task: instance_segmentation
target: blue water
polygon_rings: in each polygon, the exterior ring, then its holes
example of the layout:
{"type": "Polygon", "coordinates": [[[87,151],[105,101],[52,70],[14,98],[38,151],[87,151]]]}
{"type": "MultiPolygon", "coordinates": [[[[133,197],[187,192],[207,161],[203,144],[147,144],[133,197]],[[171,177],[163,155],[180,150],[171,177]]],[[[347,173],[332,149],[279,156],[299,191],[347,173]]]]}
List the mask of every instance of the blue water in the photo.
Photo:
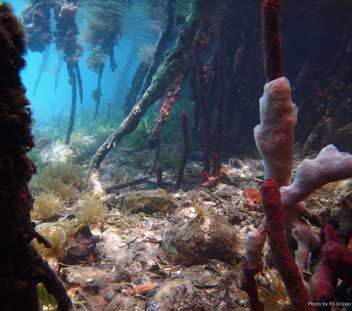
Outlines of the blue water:
{"type": "MultiPolygon", "coordinates": [[[[65,62],[62,63],[59,84],[57,90],[54,90],[55,80],[55,73],[58,68],[58,63],[59,57],[53,42],[50,47],[50,53],[48,62],[35,95],[33,93],[38,70],[42,60],[43,54],[28,51],[25,57],[27,65],[22,74],[23,83],[27,89],[27,96],[30,100],[32,104],[32,109],[36,126],[43,126],[51,122],[56,118],[68,117],[70,111],[71,101],[71,87],[68,81],[65,62]]],[[[101,107],[108,101],[112,102],[114,107],[120,108],[136,69],[141,60],[137,53],[129,69],[127,76],[121,77],[122,73],[119,69],[123,68],[133,48],[146,44],[153,44],[157,38],[157,33],[153,33],[143,41],[142,37],[132,31],[126,31],[127,34],[122,36],[118,44],[115,48],[115,58],[117,62],[118,68],[115,72],[110,72],[108,64],[104,72],[102,83],[102,94],[101,107]],[[122,86],[116,85],[120,82],[124,82],[122,86]]],[[[93,113],[95,103],[91,95],[97,84],[97,75],[88,69],[86,62],[88,54],[87,46],[80,40],[85,50],[84,54],[80,59],[80,67],[82,76],[84,92],[84,99],[83,104],[77,103],[77,117],[93,113]]],[[[12,0],[8,2],[13,6],[16,16],[20,15],[27,1],[21,0],[12,0]]],[[[78,16],[79,28],[83,28],[82,16],[78,16]]]]}

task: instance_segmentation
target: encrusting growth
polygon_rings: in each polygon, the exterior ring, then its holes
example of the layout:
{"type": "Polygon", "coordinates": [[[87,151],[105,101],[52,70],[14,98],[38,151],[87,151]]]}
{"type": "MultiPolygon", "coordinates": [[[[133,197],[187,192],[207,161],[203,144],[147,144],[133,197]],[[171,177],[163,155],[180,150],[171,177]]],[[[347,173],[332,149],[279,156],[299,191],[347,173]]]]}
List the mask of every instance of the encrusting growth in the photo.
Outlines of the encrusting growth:
{"type": "Polygon", "coordinates": [[[30,2],[25,8],[20,19],[24,26],[26,31],[26,43],[28,49],[34,52],[44,52],[48,45],[50,45],[52,38],[50,23],[51,15],[51,10],[53,6],[53,1],[49,0],[35,0],[30,2]]]}
{"type": "Polygon", "coordinates": [[[42,60],[40,66],[38,67],[38,71],[33,91],[33,95],[35,95],[42,76],[47,66],[50,53],[50,45],[52,41],[51,26],[50,19],[51,21],[51,10],[54,4],[52,0],[35,0],[29,2],[25,8],[20,18],[21,22],[24,26],[26,34],[26,45],[29,50],[33,52],[38,52],[43,53],[42,60]]]}
{"type": "Polygon", "coordinates": [[[267,81],[271,81],[283,76],[284,75],[283,66],[283,60],[281,44],[280,22],[281,0],[262,0],[262,18],[263,40],[264,65],[264,69],[267,81]]]}
{"type": "Polygon", "coordinates": [[[31,133],[31,112],[28,106],[29,102],[25,96],[25,89],[21,82],[19,71],[26,65],[23,56],[25,49],[24,35],[19,23],[13,14],[11,8],[6,4],[1,4],[0,9],[0,66],[2,73],[0,81],[0,130],[2,146],[0,150],[0,204],[2,211],[0,234],[1,239],[0,248],[0,276],[0,310],[7,311],[23,310],[30,311],[39,311],[39,305],[36,287],[38,283],[43,283],[49,292],[54,295],[58,303],[58,310],[63,311],[73,310],[71,302],[62,283],[45,260],[43,260],[31,244],[32,239],[36,239],[47,247],[51,244],[38,234],[35,230],[35,225],[31,222],[30,215],[33,204],[33,199],[28,187],[28,183],[35,171],[35,166],[27,155],[34,145],[31,133]]]}
{"type": "Polygon", "coordinates": [[[160,149],[161,141],[161,133],[163,125],[165,124],[172,110],[172,107],[176,104],[179,99],[181,95],[182,86],[184,81],[184,74],[181,74],[176,77],[171,86],[169,90],[165,99],[164,100],[159,113],[154,123],[149,140],[149,148],[154,154],[154,159],[152,167],[152,172],[154,172],[159,164],[160,149]]]}
{"type": "Polygon", "coordinates": [[[302,277],[288,246],[285,233],[284,213],[281,204],[281,197],[277,182],[273,179],[268,179],[261,185],[261,191],[266,221],[266,228],[268,235],[271,252],[276,267],[281,275],[292,303],[296,310],[312,310],[308,304],[308,294],[303,283],[302,277]]]}

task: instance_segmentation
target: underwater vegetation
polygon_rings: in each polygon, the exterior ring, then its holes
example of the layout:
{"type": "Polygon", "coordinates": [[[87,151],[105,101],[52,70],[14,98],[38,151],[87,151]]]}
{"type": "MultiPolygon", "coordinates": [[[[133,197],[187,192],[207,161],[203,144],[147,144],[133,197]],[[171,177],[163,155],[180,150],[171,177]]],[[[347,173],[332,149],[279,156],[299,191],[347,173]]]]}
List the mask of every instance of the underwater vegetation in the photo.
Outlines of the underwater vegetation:
{"type": "Polygon", "coordinates": [[[38,232],[49,241],[50,241],[51,247],[50,249],[44,247],[40,244],[35,242],[33,243],[35,248],[37,249],[42,256],[49,257],[56,257],[61,258],[64,253],[64,247],[67,240],[67,236],[65,231],[63,230],[61,226],[53,225],[47,225],[38,229],[38,232]]]}
{"type": "Polygon", "coordinates": [[[59,197],[52,193],[41,193],[41,194],[36,197],[35,196],[35,201],[33,209],[31,215],[34,220],[45,220],[53,216],[57,215],[65,209],[63,202],[59,197]]]}
{"type": "Polygon", "coordinates": [[[48,192],[56,196],[62,200],[68,202],[72,202],[76,198],[77,198],[83,183],[83,177],[80,167],[69,164],[59,162],[59,163],[52,164],[47,166],[37,175],[32,179],[31,186],[34,191],[41,192],[48,192]]]}
{"type": "MultiPolygon", "coordinates": [[[[107,120],[105,118],[103,119],[97,120],[93,123],[86,123],[86,119],[78,120],[77,125],[76,132],[72,136],[71,142],[71,146],[81,152],[86,156],[91,156],[110,134],[112,133],[113,129],[112,127],[106,125],[107,120]]],[[[117,115],[115,115],[113,125],[121,118],[117,115]]]]}
{"type": "Polygon", "coordinates": [[[106,311],[119,310],[174,311],[178,310],[207,311],[337,311],[349,311],[350,305],[339,309],[333,304],[351,301],[352,279],[352,159],[350,138],[352,134],[352,67],[351,2],[329,0],[302,2],[271,0],[254,1],[154,0],[28,0],[20,16],[23,29],[7,4],[0,5],[0,123],[2,139],[0,154],[0,199],[4,222],[0,228],[2,234],[0,310],[106,311]],[[39,64],[36,72],[30,72],[30,94],[44,94],[46,99],[35,104],[48,113],[46,122],[34,122],[20,74],[25,64],[24,55],[27,46],[26,62],[39,64]],[[70,97],[58,106],[62,94],[50,95],[44,77],[52,75],[56,88],[70,97]],[[67,68],[68,84],[60,84],[59,77],[61,65],[67,68]],[[59,67],[51,68],[52,52],[59,58],[59,67]]]}
{"type": "Polygon", "coordinates": [[[107,212],[107,209],[103,202],[98,198],[94,198],[93,196],[86,195],[81,198],[77,203],[74,208],[74,214],[78,223],[81,224],[95,224],[103,221],[105,216],[107,212]]]}

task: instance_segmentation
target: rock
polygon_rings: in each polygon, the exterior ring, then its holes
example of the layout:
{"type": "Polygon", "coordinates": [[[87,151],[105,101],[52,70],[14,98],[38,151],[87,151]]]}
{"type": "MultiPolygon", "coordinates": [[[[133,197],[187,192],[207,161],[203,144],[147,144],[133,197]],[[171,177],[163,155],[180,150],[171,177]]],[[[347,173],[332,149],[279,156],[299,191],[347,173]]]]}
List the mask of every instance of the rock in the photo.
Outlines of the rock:
{"type": "Polygon", "coordinates": [[[133,213],[143,212],[147,214],[152,214],[156,212],[168,212],[172,211],[175,207],[172,197],[168,192],[163,189],[157,189],[155,190],[142,190],[138,191],[128,192],[122,195],[121,202],[121,207],[122,211],[133,213]]]}
{"type": "Polygon", "coordinates": [[[352,208],[352,179],[348,179],[335,183],[331,183],[325,186],[323,190],[326,190],[328,198],[332,197],[331,196],[331,192],[334,192],[335,200],[335,204],[352,208]],[[331,189],[327,189],[326,187],[328,186],[331,185],[331,189]]]}
{"type": "Polygon", "coordinates": [[[118,295],[114,297],[114,299],[102,310],[107,311],[114,311],[118,310],[121,311],[140,310],[144,310],[144,302],[134,297],[129,297],[121,295],[118,295]]]}
{"type": "Polygon", "coordinates": [[[177,223],[172,229],[167,232],[163,241],[162,246],[166,253],[173,261],[189,265],[206,262],[209,259],[218,259],[227,262],[231,262],[239,257],[241,245],[239,241],[237,229],[236,231],[224,216],[208,211],[202,211],[199,215],[181,227],[177,223]]]}
{"type": "Polygon", "coordinates": [[[229,199],[234,195],[236,194],[236,191],[233,186],[226,185],[221,183],[222,184],[218,184],[216,189],[214,193],[216,195],[220,197],[225,199],[229,199]]]}
{"type": "Polygon", "coordinates": [[[179,274],[170,280],[166,280],[148,295],[148,300],[146,304],[146,311],[154,311],[199,310],[203,311],[218,310],[219,306],[225,302],[229,310],[238,310],[238,292],[239,292],[235,274],[231,266],[216,260],[213,260],[206,264],[183,269],[179,274]]]}
{"type": "Polygon", "coordinates": [[[62,268],[61,272],[62,276],[66,283],[73,285],[80,285],[82,286],[88,284],[95,285],[101,287],[110,282],[112,282],[112,276],[110,271],[106,271],[90,266],[83,266],[77,265],[79,266],[70,266],[62,268]]]}
{"type": "Polygon", "coordinates": [[[231,158],[229,161],[229,163],[230,167],[235,168],[240,168],[244,165],[243,161],[237,158],[231,158]]]}
{"type": "Polygon", "coordinates": [[[337,225],[338,230],[337,231],[340,236],[344,238],[345,242],[348,243],[352,236],[352,208],[350,207],[344,207],[340,208],[337,208],[333,210],[329,221],[337,225]]]}
{"type": "Polygon", "coordinates": [[[186,173],[185,174],[190,177],[193,178],[198,178],[202,176],[203,166],[198,163],[194,162],[190,162],[186,167],[185,169],[186,173]]]}
{"type": "Polygon", "coordinates": [[[189,280],[175,279],[164,283],[161,287],[156,290],[154,295],[147,301],[145,311],[174,311],[181,310],[204,311],[212,311],[211,307],[204,301],[200,290],[195,287],[189,280]]]}
{"type": "Polygon", "coordinates": [[[352,151],[350,143],[350,139],[352,134],[352,122],[345,124],[344,126],[333,131],[333,143],[337,146],[339,150],[341,149],[347,152],[351,152],[352,151]]]}
{"type": "Polygon", "coordinates": [[[82,226],[75,234],[71,240],[67,244],[65,251],[65,255],[63,258],[62,262],[69,265],[76,264],[87,263],[92,264],[93,262],[97,262],[98,258],[98,251],[96,245],[99,239],[90,232],[89,226],[82,226]]]}
{"type": "Polygon", "coordinates": [[[121,239],[121,235],[117,232],[116,228],[110,227],[108,227],[101,235],[101,239],[97,245],[98,251],[103,254],[105,255],[103,256],[109,259],[109,260],[113,260],[117,258],[122,254],[120,253],[126,251],[124,250],[125,242],[121,239]]]}
{"type": "Polygon", "coordinates": [[[134,242],[129,245],[127,249],[123,249],[120,255],[116,260],[114,279],[117,282],[134,282],[142,284],[143,283],[151,283],[150,274],[159,274],[160,266],[160,253],[158,244],[151,243],[147,244],[143,242],[134,242]]]}

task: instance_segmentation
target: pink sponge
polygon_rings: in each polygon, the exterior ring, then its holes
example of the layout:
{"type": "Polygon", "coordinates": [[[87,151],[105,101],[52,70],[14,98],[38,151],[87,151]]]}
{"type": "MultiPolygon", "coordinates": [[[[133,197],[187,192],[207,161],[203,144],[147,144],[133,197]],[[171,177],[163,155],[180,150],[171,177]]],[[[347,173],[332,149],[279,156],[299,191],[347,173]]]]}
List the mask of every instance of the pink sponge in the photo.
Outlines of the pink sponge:
{"type": "Polygon", "coordinates": [[[264,94],[260,101],[260,124],[254,128],[254,134],[257,147],[264,160],[265,172],[265,178],[275,178],[280,186],[289,184],[291,180],[291,175],[293,162],[294,146],[294,130],[297,118],[297,109],[291,98],[291,89],[289,81],[285,77],[281,77],[265,84],[264,89],[264,94]]]}
{"type": "Polygon", "coordinates": [[[293,182],[289,186],[281,188],[282,202],[285,207],[295,206],[299,202],[305,199],[310,194],[324,185],[328,183],[352,177],[352,155],[345,153],[339,152],[334,145],[329,145],[322,149],[316,158],[312,159],[306,159],[298,165],[293,182]]]}

